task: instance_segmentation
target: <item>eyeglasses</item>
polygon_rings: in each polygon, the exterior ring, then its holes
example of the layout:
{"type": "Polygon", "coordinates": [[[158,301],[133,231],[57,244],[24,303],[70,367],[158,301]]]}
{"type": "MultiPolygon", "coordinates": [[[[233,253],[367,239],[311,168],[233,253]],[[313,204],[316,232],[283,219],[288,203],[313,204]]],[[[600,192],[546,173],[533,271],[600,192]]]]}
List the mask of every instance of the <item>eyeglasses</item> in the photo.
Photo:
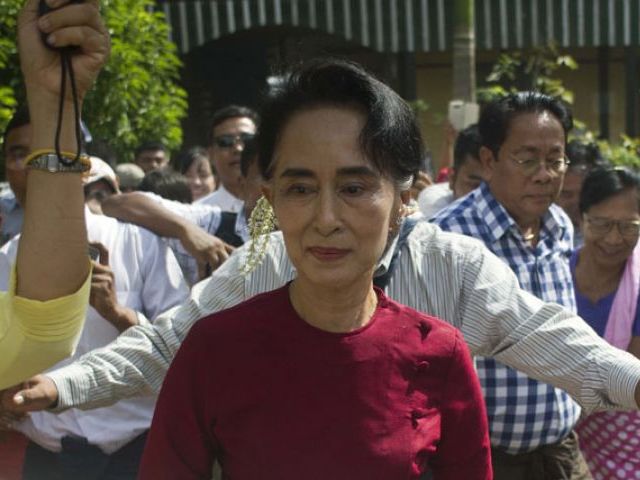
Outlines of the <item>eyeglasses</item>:
{"type": "Polygon", "coordinates": [[[520,157],[512,155],[510,158],[519,166],[524,175],[528,176],[532,176],[538,172],[542,163],[547,172],[553,175],[559,175],[565,172],[570,162],[566,156],[542,160],[534,157],[520,157]]]}
{"type": "Polygon", "coordinates": [[[585,215],[584,216],[589,226],[591,233],[597,236],[603,236],[609,233],[614,225],[617,226],[620,235],[627,238],[637,238],[640,234],[640,220],[630,221],[617,221],[604,218],[592,217],[585,215]]]}
{"type": "Polygon", "coordinates": [[[231,148],[235,146],[239,143],[244,146],[254,138],[256,134],[246,133],[242,133],[237,135],[229,134],[225,134],[215,137],[214,141],[217,147],[226,149],[231,148]]]}

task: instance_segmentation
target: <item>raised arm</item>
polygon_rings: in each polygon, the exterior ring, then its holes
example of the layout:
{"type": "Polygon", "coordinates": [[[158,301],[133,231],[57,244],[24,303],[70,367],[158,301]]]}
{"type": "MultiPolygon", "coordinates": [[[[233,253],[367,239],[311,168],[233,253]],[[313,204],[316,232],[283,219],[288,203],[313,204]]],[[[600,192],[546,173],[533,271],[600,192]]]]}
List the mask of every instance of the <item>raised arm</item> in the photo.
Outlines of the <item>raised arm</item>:
{"type": "MultiPolygon", "coordinates": [[[[33,300],[47,300],[70,294],[78,290],[88,276],[89,268],[84,210],[84,200],[80,173],[50,173],[40,170],[32,170],[27,177],[27,193],[23,231],[17,258],[17,295],[33,300]]],[[[47,33],[49,44],[56,46],[80,45],[72,57],[80,110],[84,96],[93,84],[109,53],[109,38],[98,11],[97,0],[58,9],[39,19],[37,14],[38,0],[29,0],[20,15],[18,25],[19,52],[27,93],[32,129],[32,150],[54,149],[60,89],[61,66],[59,53],[46,47],[41,40],[40,31],[47,33]]],[[[76,152],[73,101],[68,88],[63,104],[64,112],[61,128],[60,146],[62,151],[76,152]]]]}
{"type": "MultiPolygon", "coordinates": [[[[83,207],[84,203],[80,172],[54,173],[34,169],[28,172],[24,224],[16,261],[16,271],[9,286],[9,291],[0,295],[0,389],[5,388],[49,367],[72,353],[83,325],[89,295],[87,241],[83,207]]],[[[48,42],[55,46],[78,46],[72,58],[80,110],[84,96],[93,83],[109,52],[108,34],[100,18],[96,1],[61,8],[38,19],[38,0],[28,0],[18,19],[19,50],[28,99],[32,130],[31,146],[34,152],[54,150],[57,114],[60,103],[61,55],[42,44],[41,32],[48,34],[48,42]]],[[[76,144],[72,99],[68,95],[61,103],[64,114],[60,129],[60,151],[76,153],[76,144]]],[[[67,3],[58,1],[57,6],[67,3]]]]}

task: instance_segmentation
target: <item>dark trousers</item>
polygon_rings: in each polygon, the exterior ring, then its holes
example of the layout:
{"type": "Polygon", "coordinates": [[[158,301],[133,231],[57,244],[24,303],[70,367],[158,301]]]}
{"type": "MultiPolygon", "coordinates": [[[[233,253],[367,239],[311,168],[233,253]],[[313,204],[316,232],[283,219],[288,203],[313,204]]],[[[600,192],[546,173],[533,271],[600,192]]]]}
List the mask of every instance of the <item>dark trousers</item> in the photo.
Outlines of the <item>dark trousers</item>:
{"type": "Polygon", "coordinates": [[[492,460],[494,475],[494,480],[592,480],[592,476],[579,448],[577,433],[572,431],[566,438],[555,444],[542,446],[531,452],[513,455],[496,448],[492,448],[492,460]]]}
{"type": "Polygon", "coordinates": [[[22,480],[135,480],[137,476],[139,465],[146,441],[146,432],[145,432],[111,455],[104,454],[98,447],[88,444],[86,439],[74,437],[64,437],[61,442],[62,446],[62,452],[51,452],[32,442],[28,444],[25,457],[22,480]]]}

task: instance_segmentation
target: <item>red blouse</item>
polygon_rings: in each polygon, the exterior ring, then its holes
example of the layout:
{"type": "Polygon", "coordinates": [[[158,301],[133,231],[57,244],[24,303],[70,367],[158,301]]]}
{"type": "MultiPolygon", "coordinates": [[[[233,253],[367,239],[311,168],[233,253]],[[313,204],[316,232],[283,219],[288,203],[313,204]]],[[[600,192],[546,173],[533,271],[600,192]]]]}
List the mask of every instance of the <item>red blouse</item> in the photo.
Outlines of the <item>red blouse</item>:
{"type": "Polygon", "coordinates": [[[429,469],[437,480],[483,480],[492,478],[487,421],[481,391],[468,350],[459,332],[448,324],[396,303],[379,292],[378,307],[369,324],[356,331],[339,334],[320,330],[303,321],[292,308],[286,286],[199,321],[187,337],[170,368],[161,392],[140,470],[142,480],[210,478],[214,459],[220,460],[226,478],[237,480],[417,479],[429,469]]]}

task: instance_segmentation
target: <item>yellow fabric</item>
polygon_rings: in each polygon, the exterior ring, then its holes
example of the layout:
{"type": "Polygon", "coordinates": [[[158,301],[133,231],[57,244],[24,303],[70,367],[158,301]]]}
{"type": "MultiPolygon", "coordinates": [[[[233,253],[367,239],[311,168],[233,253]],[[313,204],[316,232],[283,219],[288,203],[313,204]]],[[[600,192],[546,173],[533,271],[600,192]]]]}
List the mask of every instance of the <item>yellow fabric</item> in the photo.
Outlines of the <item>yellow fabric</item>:
{"type": "Polygon", "coordinates": [[[73,294],[45,302],[27,299],[15,296],[15,267],[12,271],[8,292],[0,292],[0,390],[13,385],[41,372],[73,353],[81,334],[88,305],[91,281],[90,273],[81,288],[73,294]]]}

